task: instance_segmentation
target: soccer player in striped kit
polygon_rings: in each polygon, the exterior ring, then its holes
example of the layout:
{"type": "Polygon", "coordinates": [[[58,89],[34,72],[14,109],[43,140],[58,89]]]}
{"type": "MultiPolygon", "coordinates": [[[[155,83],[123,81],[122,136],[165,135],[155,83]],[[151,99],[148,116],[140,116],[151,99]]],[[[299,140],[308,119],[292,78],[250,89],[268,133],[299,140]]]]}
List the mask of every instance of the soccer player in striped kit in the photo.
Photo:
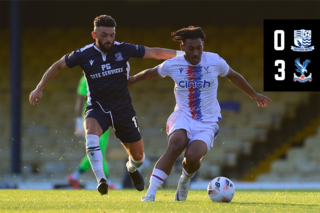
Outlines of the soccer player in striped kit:
{"type": "Polygon", "coordinates": [[[174,80],[175,84],[174,89],[176,104],[174,111],[168,119],[167,124],[168,146],[166,153],[159,159],[155,166],[150,179],[150,185],[147,194],[140,200],[145,201],[154,201],[156,196],[156,192],[170,173],[175,162],[182,152],[185,151],[183,162],[182,161],[183,169],[175,195],[175,201],[185,201],[188,193],[191,178],[201,166],[201,160],[214,144],[214,140],[220,131],[217,122],[222,119],[220,108],[217,98],[218,80],[218,76],[224,77],[248,95],[253,100],[257,102],[258,106],[267,107],[267,101],[272,102],[268,97],[257,93],[240,74],[236,72],[217,54],[203,51],[205,35],[201,28],[191,26],[172,33],[173,39],[175,41],[181,42],[180,47],[184,54],[165,61],[154,68],[148,69],[139,73],[134,76],[129,78],[128,86],[140,81],[160,77],[170,76],[174,80]]]}
{"type": "Polygon", "coordinates": [[[111,126],[129,155],[129,160],[126,165],[128,171],[135,188],[141,192],[144,188],[144,181],[142,176],[138,169],[144,163],[145,155],[135,111],[132,105],[132,101],[127,87],[127,80],[129,76],[129,65],[128,60],[131,58],[143,58],[166,59],[174,57],[180,52],[169,49],[157,48],[152,48],[115,41],[115,35],[116,21],[110,16],[106,15],[102,15],[95,18],[94,23],[94,29],[92,36],[95,42],[65,55],[48,69],[35,89],[30,93],[29,100],[31,105],[37,104],[42,96],[42,91],[50,80],[62,70],[67,68],[71,68],[78,65],[82,68],[88,87],[87,100],[88,106],[85,111],[84,126],[86,134],[86,150],[92,168],[97,180],[98,184],[97,190],[103,195],[108,193],[108,182],[103,171],[102,160],[102,155],[99,144],[99,137],[111,126]]]}

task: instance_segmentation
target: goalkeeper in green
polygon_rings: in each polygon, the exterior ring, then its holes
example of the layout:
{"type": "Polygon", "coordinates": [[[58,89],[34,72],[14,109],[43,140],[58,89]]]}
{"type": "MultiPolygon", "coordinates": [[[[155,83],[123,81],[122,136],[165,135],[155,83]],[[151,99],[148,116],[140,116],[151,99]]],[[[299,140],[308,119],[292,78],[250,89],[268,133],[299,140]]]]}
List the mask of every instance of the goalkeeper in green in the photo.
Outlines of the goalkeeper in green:
{"type": "MultiPolygon", "coordinates": [[[[87,104],[85,97],[87,94],[87,85],[84,76],[82,76],[79,83],[77,90],[76,111],[76,123],[75,121],[76,126],[75,127],[76,135],[80,137],[84,137],[85,136],[85,132],[83,126],[83,122],[84,112],[87,106],[87,104]]],[[[88,158],[86,154],[83,159],[81,161],[77,170],[72,173],[72,174],[67,176],[67,178],[69,185],[73,187],[75,189],[79,189],[81,188],[80,183],[80,175],[87,171],[92,168],[91,167],[91,166],[88,158]]],[[[106,177],[108,177],[109,172],[108,167],[108,165],[106,159],[106,151],[108,143],[109,135],[109,130],[108,130],[100,137],[99,141],[99,145],[102,152],[103,160],[103,170],[106,177]]],[[[111,189],[115,187],[113,185],[109,183],[109,189],[111,189]]]]}

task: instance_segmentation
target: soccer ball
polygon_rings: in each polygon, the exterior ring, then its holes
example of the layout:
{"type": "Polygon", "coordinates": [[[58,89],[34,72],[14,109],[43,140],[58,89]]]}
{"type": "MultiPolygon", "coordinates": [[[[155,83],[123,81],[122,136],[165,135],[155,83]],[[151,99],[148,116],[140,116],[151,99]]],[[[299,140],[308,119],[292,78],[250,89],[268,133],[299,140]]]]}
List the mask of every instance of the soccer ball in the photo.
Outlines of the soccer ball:
{"type": "Polygon", "coordinates": [[[211,181],[210,182],[207,188],[208,195],[209,197],[212,201],[221,202],[229,202],[233,199],[235,192],[235,187],[232,181],[227,178],[223,177],[217,177],[211,181]]]}

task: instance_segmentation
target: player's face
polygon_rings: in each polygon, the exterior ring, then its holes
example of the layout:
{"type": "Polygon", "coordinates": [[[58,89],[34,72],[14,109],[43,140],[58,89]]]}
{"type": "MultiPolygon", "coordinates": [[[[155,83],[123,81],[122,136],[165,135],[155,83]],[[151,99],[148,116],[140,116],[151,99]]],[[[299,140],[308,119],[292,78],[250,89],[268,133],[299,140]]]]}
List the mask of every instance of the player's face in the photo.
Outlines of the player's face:
{"type": "Polygon", "coordinates": [[[187,61],[194,65],[198,64],[200,62],[202,53],[203,51],[203,42],[201,38],[196,38],[198,39],[186,39],[184,44],[180,44],[181,50],[185,52],[185,57],[187,61]]]}
{"type": "Polygon", "coordinates": [[[106,52],[106,53],[111,51],[112,50],[115,38],[115,33],[116,35],[115,28],[113,27],[97,27],[93,33],[92,31],[92,35],[95,40],[96,40],[96,44],[100,49],[101,51],[106,52]]]}

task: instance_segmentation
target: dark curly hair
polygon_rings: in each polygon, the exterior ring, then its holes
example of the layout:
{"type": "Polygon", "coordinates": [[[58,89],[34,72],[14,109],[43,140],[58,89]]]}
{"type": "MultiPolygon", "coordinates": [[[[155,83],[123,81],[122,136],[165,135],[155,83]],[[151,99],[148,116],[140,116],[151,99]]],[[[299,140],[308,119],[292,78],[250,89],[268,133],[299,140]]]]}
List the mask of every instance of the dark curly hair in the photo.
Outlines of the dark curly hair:
{"type": "Polygon", "coordinates": [[[107,27],[116,27],[116,25],[117,25],[115,21],[111,16],[107,15],[101,15],[97,17],[94,20],[94,27],[98,27],[102,26],[107,27]]]}
{"type": "Polygon", "coordinates": [[[189,26],[189,27],[181,29],[171,33],[171,36],[173,36],[173,41],[177,41],[183,43],[185,43],[185,40],[188,39],[195,39],[200,38],[203,40],[204,40],[206,36],[205,35],[201,28],[202,27],[189,26]]]}

